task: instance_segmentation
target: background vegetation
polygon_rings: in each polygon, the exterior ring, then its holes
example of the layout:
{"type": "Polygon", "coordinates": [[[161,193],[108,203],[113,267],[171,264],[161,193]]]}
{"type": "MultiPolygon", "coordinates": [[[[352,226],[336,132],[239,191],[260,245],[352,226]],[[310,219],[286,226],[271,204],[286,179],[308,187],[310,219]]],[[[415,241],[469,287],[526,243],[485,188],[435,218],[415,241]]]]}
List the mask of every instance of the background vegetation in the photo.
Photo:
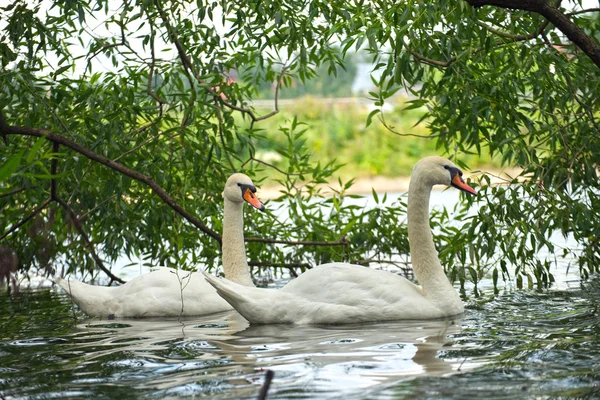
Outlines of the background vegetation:
{"type": "Polygon", "coordinates": [[[461,164],[472,156],[523,168],[522,183],[498,187],[482,186],[478,200],[470,199],[452,215],[442,211],[431,218],[443,261],[452,279],[477,282],[484,275],[544,286],[552,281],[550,268],[559,256],[575,256],[584,277],[598,271],[600,228],[595,221],[600,208],[598,169],[599,162],[600,48],[593,34],[600,31],[599,9],[582,10],[580,3],[537,0],[363,2],[313,1],[186,2],[177,0],[95,1],[52,1],[49,10],[39,2],[18,1],[0,9],[0,135],[0,201],[2,246],[18,256],[18,270],[102,271],[114,280],[109,265],[121,254],[144,259],[149,264],[187,268],[218,267],[221,218],[220,192],[228,174],[242,170],[263,184],[261,177],[278,180],[287,194],[269,209],[285,206],[287,217],[254,213],[248,219],[249,258],[255,266],[301,269],[332,260],[409,264],[404,202],[367,210],[343,202],[349,181],[340,181],[335,197],[322,197],[318,184],[334,180],[341,161],[369,174],[394,174],[406,171],[405,152],[417,156],[434,149],[461,164]],[[310,86],[319,73],[328,84],[341,79],[348,55],[358,50],[365,51],[372,66],[374,88],[368,95],[375,109],[363,118],[351,108],[335,110],[298,103],[303,112],[291,119],[278,117],[281,90],[310,86]],[[385,103],[402,91],[411,95],[407,111],[389,111],[385,103]],[[548,239],[555,232],[574,237],[576,248],[555,249],[548,239]],[[273,105],[267,114],[251,105],[268,90],[274,95],[273,105]],[[403,113],[419,113],[415,129],[404,124],[403,113]],[[481,203],[475,216],[465,212],[474,200],[481,203]],[[266,151],[274,149],[283,159],[274,164],[266,151]],[[425,135],[417,142],[399,138],[415,134],[425,135]],[[551,251],[548,259],[537,256],[543,247],[551,251]]]}

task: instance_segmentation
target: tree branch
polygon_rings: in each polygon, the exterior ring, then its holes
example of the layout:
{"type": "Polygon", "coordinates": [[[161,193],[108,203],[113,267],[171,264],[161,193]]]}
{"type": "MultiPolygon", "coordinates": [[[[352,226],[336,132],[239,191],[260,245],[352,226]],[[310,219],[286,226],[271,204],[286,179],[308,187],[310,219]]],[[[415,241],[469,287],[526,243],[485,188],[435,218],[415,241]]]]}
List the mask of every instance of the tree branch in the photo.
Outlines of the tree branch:
{"type": "Polygon", "coordinates": [[[245,238],[246,243],[247,242],[272,243],[277,244],[297,245],[320,246],[347,246],[349,243],[344,239],[336,241],[331,242],[323,241],[306,241],[298,240],[300,241],[284,240],[274,239],[254,237],[249,237],[245,238]]]}
{"type": "Polygon", "coordinates": [[[85,247],[90,254],[93,259],[98,267],[106,274],[111,278],[111,281],[116,281],[120,283],[124,283],[126,282],[113,274],[109,269],[105,267],[102,261],[96,252],[89,238],[83,229],[81,225],[79,220],[74,212],[64,200],[57,196],[53,200],[55,201],[63,207],[69,216],[75,228],[78,232],[81,237],[85,247]]]}
{"type": "Polygon", "coordinates": [[[588,9],[584,9],[571,12],[564,14],[567,16],[577,15],[585,13],[594,12],[600,12],[600,8],[592,8],[588,9]]]}
{"type": "Polygon", "coordinates": [[[309,269],[312,267],[306,263],[276,263],[262,262],[258,262],[248,261],[248,265],[252,267],[265,268],[284,268],[288,269],[293,277],[299,277],[295,269],[298,268],[304,268],[309,269]]]}
{"type": "Polygon", "coordinates": [[[548,25],[550,20],[546,20],[539,25],[535,31],[526,35],[517,34],[513,34],[499,30],[488,25],[483,22],[479,20],[475,22],[480,26],[492,33],[498,36],[509,39],[513,41],[524,41],[533,39],[541,34],[548,25]]]}
{"type": "Polygon", "coordinates": [[[170,207],[187,220],[202,231],[210,236],[221,244],[221,236],[204,224],[197,218],[181,207],[176,201],[149,176],[128,168],[121,164],[111,160],[88,149],[63,136],[55,134],[47,130],[27,127],[7,126],[2,134],[31,136],[38,137],[44,137],[51,142],[65,146],[85,156],[90,159],[106,166],[148,186],[170,207]]]}
{"type": "Polygon", "coordinates": [[[563,13],[559,9],[557,5],[551,4],[546,0],[465,0],[474,7],[480,7],[488,5],[504,8],[535,12],[546,18],[570,40],[576,45],[600,68],[600,45],[597,43],[563,13]]]}
{"type": "Polygon", "coordinates": [[[0,237],[0,241],[2,240],[13,232],[15,231],[44,209],[47,205],[51,203],[52,200],[49,198],[46,200],[40,205],[34,209],[31,213],[18,223],[12,226],[6,233],[1,236],[0,237]]]}
{"type": "Polygon", "coordinates": [[[51,181],[50,198],[51,200],[55,200],[57,199],[56,190],[56,181],[55,177],[57,169],[57,162],[56,153],[58,153],[59,149],[59,144],[55,142],[53,144],[53,150],[54,156],[51,161],[50,173],[51,177],[51,181]]]}
{"type": "Polygon", "coordinates": [[[414,57],[418,60],[424,63],[429,65],[434,66],[445,68],[449,66],[456,61],[456,57],[453,57],[446,61],[441,61],[429,58],[422,55],[407,47],[407,51],[414,57]]]}
{"type": "Polygon", "coordinates": [[[22,188],[14,190],[13,191],[1,194],[0,193],[0,198],[8,197],[26,190],[28,189],[26,187],[22,187],[22,188]]]}

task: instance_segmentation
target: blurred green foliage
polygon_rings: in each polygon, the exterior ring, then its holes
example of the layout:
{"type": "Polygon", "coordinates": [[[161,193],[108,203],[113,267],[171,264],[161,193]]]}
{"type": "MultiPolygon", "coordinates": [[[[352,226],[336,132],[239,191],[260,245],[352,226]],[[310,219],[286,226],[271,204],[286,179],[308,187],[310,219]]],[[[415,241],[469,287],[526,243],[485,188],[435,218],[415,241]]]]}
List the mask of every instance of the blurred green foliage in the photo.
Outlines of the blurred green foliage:
{"type": "MultiPolygon", "coordinates": [[[[281,168],[286,169],[288,158],[276,151],[284,145],[286,139],[277,128],[295,117],[304,123],[305,148],[318,160],[335,160],[342,166],[336,174],[344,179],[379,176],[394,177],[405,177],[410,176],[414,164],[423,157],[438,154],[434,138],[428,138],[430,131],[426,123],[418,121],[426,109],[405,109],[408,105],[405,98],[399,97],[385,114],[386,123],[394,127],[395,132],[408,133],[424,137],[405,136],[394,134],[376,118],[368,126],[365,122],[370,112],[367,99],[357,97],[336,99],[332,98],[302,97],[289,104],[281,105],[281,112],[269,120],[262,133],[264,139],[257,143],[257,156],[263,159],[269,159],[271,163],[281,168]]],[[[501,167],[500,163],[485,155],[469,154],[461,154],[461,160],[472,169],[481,168],[497,169],[501,167]]],[[[277,177],[277,171],[271,169],[265,171],[272,177],[277,177]]],[[[240,120],[241,127],[249,125],[240,120]]]]}

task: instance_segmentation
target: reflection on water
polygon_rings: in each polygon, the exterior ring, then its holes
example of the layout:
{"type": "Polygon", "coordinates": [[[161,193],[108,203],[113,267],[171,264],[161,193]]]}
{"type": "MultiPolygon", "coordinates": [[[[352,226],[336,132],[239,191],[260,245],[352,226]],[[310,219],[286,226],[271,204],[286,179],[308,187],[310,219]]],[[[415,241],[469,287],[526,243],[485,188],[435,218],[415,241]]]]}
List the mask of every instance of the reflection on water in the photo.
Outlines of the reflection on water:
{"type": "MultiPolygon", "coordinates": [[[[285,387],[285,392],[303,392],[307,387],[312,392],[340,394],[340,390],[351,391],[424,374],[433,375],[449,374],[458,369],[460,360],[445,360],[437,357],[438,351],[453,344],[446,337],[459,333],[461,320],[370,324],[357,326],[251,326],[233,311],[201,318],[178,320],[149,320],[85,321],[77,325],[69,351],[80,351],[85,363],[102,362],[104,369],[113,370],[112,376],[94,380],[95,384],[129,380],[137,390],[150,390],[154,394],[176,395],[235,391],[235,397],[245,394],[253,395],[262,379],[261,371],[268,368],[275,371],[276,380],[271,395],[277,392],[277,387],[285,387]]],[[[87,384],[90,380],[76,380],[74,384],[87,384]]]]}
{"type": "Polygon", "coordinates": [[[66,296],[54,290],[25,291],[18,297],[0,296],[0,396],[6,398],[32,397],[177,398],[183,397],[238,398],[256,398],[266,369],[276,371],[268,398],[394,398],[489,398],[597,396],[600,385],[600,320],[597,300],[600,295],[600,280],[583,283],[580,288],[560,291],[514,291],[495,296],[490,293],[467,303],[467,311],[462,318],[443,321],[416,321],[338,326],[251,326],[234,312],[182,319],[105,320],[73,318],[71,304],[66,296]]]}

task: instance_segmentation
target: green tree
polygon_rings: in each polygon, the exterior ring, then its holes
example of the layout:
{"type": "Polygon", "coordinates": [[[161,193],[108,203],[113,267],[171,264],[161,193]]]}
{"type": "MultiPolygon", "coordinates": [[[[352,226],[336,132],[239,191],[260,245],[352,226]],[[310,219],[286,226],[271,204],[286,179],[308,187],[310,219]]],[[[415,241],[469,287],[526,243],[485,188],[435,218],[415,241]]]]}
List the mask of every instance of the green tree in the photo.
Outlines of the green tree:
{"type": "MultiPolygon", "coordinates": [[[[0,241],[17,252],[20,270],[61,265],[69,271],[103,270],[122,253],[156,264],[193,268],[200,264],[212,267],[219,265],[220,191],[228,173],[242,170],[252,176],[275,167],[257,157],[255,149],[277,108],[281,88],[312,80],[317,70],[339,71],[348,52],[363,49],[372,56],[378,90],[372,93],[376,107],[366,123],[386,123],[383,103],[402,88],[417,97],[409,107],[420,108],[432,134],[422,139],[435,141],[439,149],[459,162],[463,153],[488,154],[524,169],[511,186],[482,187],[478,215],[468,216],[465,205],[452,217],[464,223],[460,230],[448,222],[448,212],[434,214],[432,224],[439,227],[440,254],[454,279],[478,281],[485,273],[543,285],[553,280],[549,269],[553,259],[539,258],[538,249],[575,255],[584,274],[597,271],[600,259],[598,216],[600,207],[598,171],[599,160],[600,53],[597,39],[586,34],[600,31],[599,9],[566,11],[580,3],[540,0],[474,0],[451,2],[393,1],[296,1],[198,2],[157,0],[105,1],[55,0],[49,10],[41,10],[41,2],[16,1],[0,10],[0,131],[4,142],[0,148],[0,204],[3,223],[0,241]],[[273,111],[261,116],[248,105],[260,87],[275,82],[273,111]],[[554,231],[573,236],[578,248],[554,249],[548,239],[554,231]],[[239,71],[237,82],[231,82],[229,72],[239,71]]],[[[323,197],[315,184],[325,182],[336,172],[336,164],[313,161],[303,146],[303,122],[294,120],[276,128],[287,141],[277,151],[287,159],[285,170],[275,169],[285,189],[282,198],[288,214],[284,221],[270,214],[252,216],[249,258],[257,265],[300,268],[331,260],[409,262],[405,226],[398,223],[406,210],[404,202],[368,210],[342,203],[346,182],[332,199],[323,197]]]]}

